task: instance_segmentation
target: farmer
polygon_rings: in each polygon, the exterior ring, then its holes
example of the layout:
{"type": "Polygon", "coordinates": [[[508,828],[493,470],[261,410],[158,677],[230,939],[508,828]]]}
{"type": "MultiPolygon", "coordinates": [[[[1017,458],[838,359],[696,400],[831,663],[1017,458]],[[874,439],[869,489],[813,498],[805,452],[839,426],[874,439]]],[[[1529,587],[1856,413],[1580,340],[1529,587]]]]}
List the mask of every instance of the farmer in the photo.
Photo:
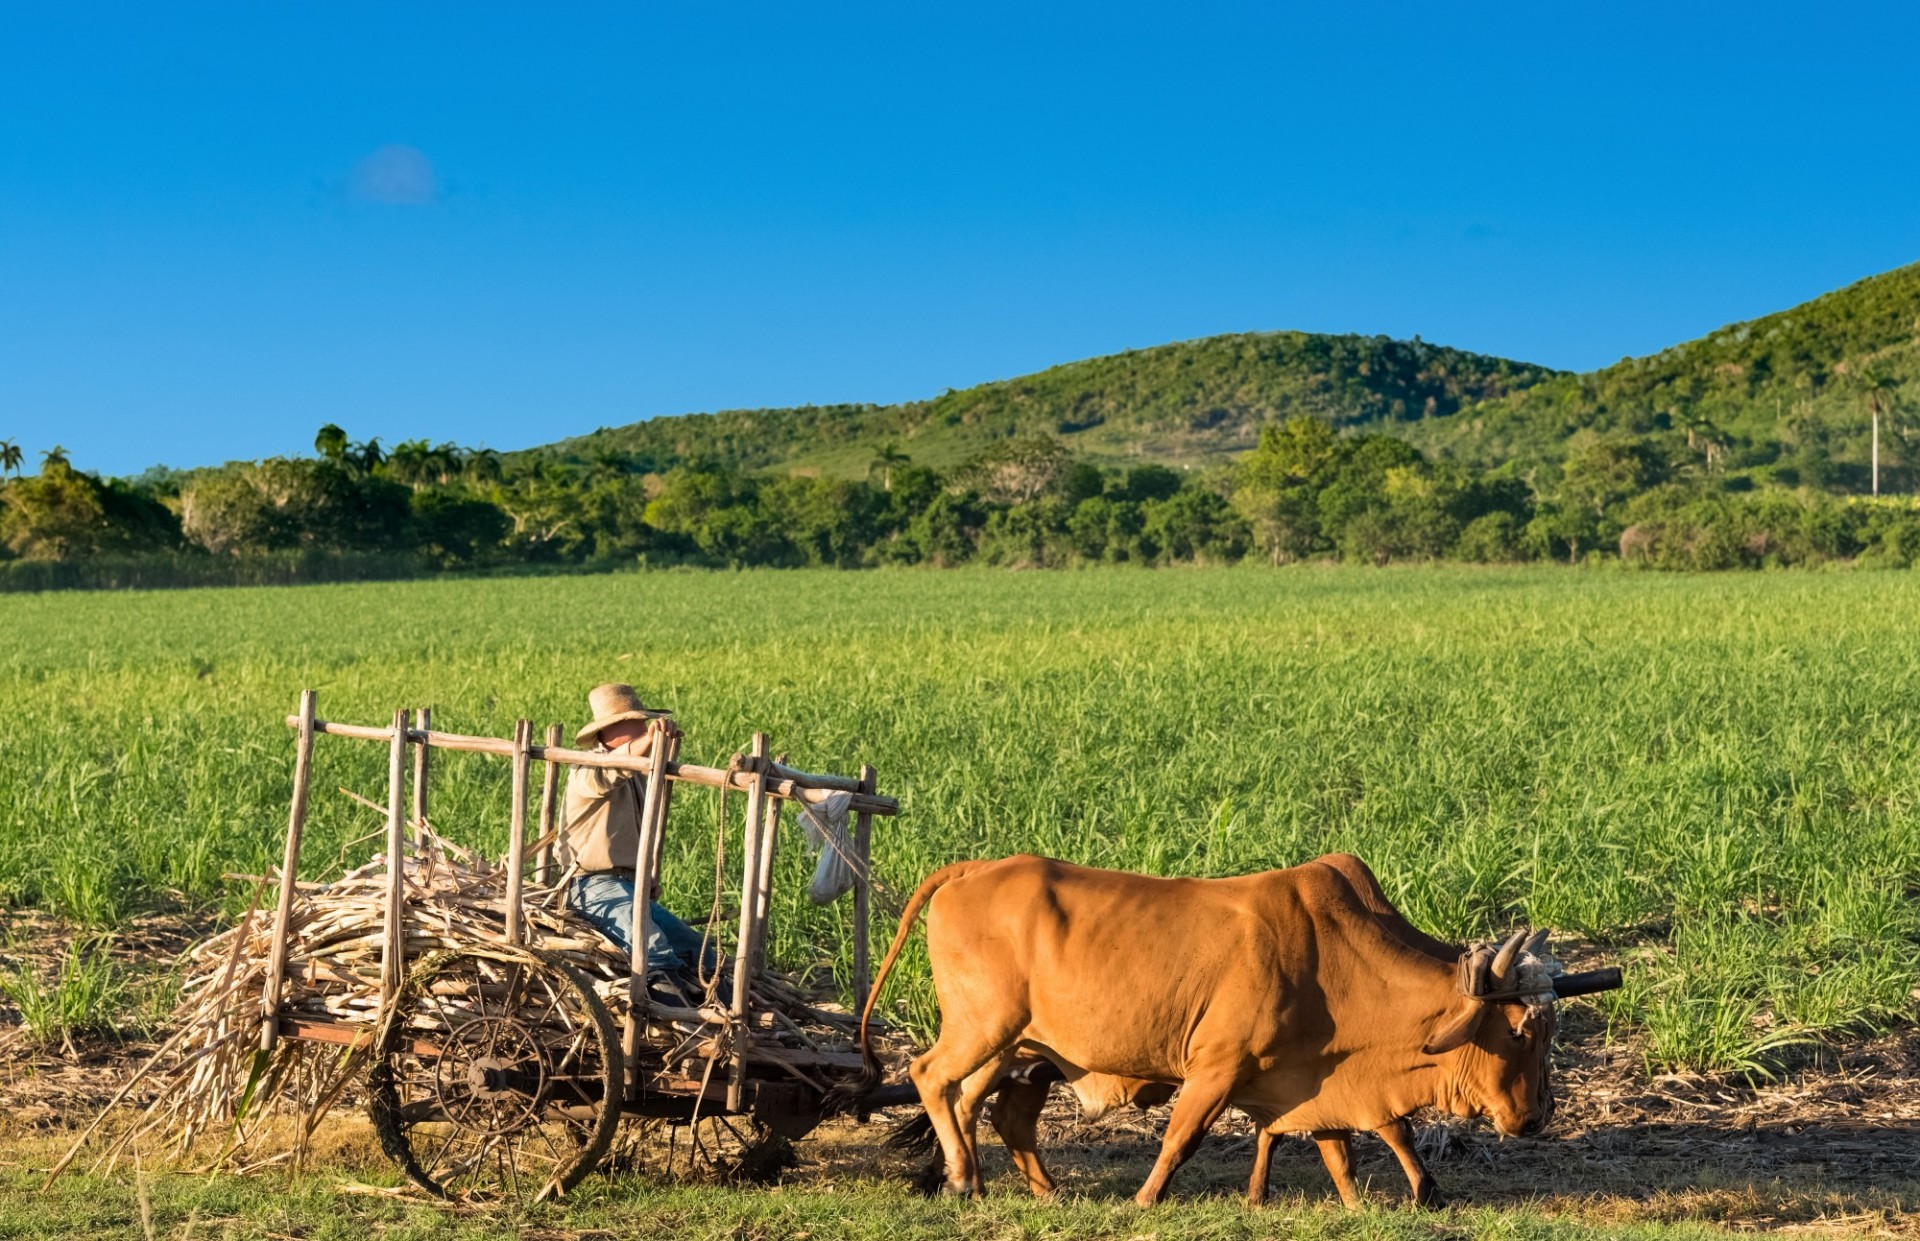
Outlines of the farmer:
{"type": "MultiPolygon", "coordinates": [[[[643,784],[633,772],[576,766],[568,778],[559,851],[563,865],[575,875],[567,889],[567,903],[631,957],[633,950],[632,918],[643,784]]],[[[670,716],[670,711],[645,707],[631,685],[614,683],[598,686],[588,694],[592,720],[577,735],[576,742],[597,752],[646,757],[652,742],[649,720],[670,716]]],[[[657,875],[649,895],[651,930],[644,952],[648,975],[687,976],[701,960],[703,939],[698,933],[657,902],[661,887],[657,875]]],[[[705,967],[713,968],[713,950],[706,949],[705,967]]]]}

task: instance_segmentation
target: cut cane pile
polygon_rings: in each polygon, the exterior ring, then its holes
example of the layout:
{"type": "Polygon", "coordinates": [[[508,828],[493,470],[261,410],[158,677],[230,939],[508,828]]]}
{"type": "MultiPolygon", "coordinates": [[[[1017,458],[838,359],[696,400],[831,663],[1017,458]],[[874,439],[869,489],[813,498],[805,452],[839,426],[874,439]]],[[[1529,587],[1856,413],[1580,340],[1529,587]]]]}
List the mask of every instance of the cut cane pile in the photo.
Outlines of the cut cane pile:
{"type": "MultiPolygon", "coordinates": [[[[132,1145],[151,1138],[178,1159],[215,1133],[222,1141],[208,1166],[244,1172],[302,1156],[318,1122],[365,1077],[370,1053],[365,1048],[282,1037],[264,1053],[262,1000],[272,947],[274,914],[259,903],[272,886],[263,879],[246,916],[235,926],[204,941],[189,954],[188,976],[171,1021],[172,1035],[129,1080],[53,1170],[54,1177],[71,1165],[136,1089],[152,1101],[100,1148],[94,1167],[108,1166],[132,1145]],[[264,1134],[286,1135],[292,1133],[267,1152],[264,1134]]],[[[388,869],[382,854],[328,884],[299,884],[292,911],[281,1014],[348,1024],[371,1034],[379,1020],[388,869]]],[[[505,942],[505,869],[430,833],[404,858],[404,953],[409,964],[431,951],[505,942]]],[[[749,1061],[755,1076],[789,1076],[824,1090],[854,1065],[855,1016],[810,992],[801,981],[767,968],[754,979],[749,1061]]],[[[521,894],[526,944],[559,957],[587,980],[619,1024],[629,1012],[629,958],[563,904],[560,889],[528,881],[521,894]]],[[[725,963],[685,1008],[652,1005],[641,1057],[649,1067],[701,1074],[711,1062],[722,1081],[738,1031],[727,1010],[732,973],[725,963]]]]}

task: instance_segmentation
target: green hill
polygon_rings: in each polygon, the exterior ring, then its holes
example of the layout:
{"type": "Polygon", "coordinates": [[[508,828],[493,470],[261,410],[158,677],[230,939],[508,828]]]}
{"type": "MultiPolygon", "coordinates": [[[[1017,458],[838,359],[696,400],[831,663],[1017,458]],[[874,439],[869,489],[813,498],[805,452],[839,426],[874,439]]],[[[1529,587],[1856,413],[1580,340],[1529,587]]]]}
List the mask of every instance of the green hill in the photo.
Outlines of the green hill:
{"type": "Polygon", "coordinates": [[[1882,402],[1882,487],[1910,491],[1920,479],[1920,422],[1902,398],[1920,378],[1920,263],[1864,280],[1799,306],[1586,374],[1573,374],[1411,340],[1288,332],[1218,336],[1069,363],[1038,373],[895,405],[833,405],[661,417],[533,448],[515,457],[587,463],[617,454],[627,468],[663,469],[700,456],[755,470],[799,470],[846,477],[863,476],[878,444],[894,442],[919,465],[952,466],[998,441],[1036,434],[1055,435],[1082,458],[1109,463],[1148,460],[1177,465],[1217,463],[1253,446],[1261,425],[1297,414],[1314,414],[1345,430],[1385,431],[1406,438],[1433,456],[1485,468],[1511,462],[1523,472],[1556,465],[1578,438],[1649,436],[1673,459],[1732,476],[1857,491],[1867,489],[1870,401],[1882,402]]]}
{"type": "Polygon", "coordinates": [[[1454,413],[1466,405],[1511,393],[1555,376],[1549,369],[1409,340],[1277,332],[1213,337],[1085,360],[924,400],[887,406],[845,405],[736,411],[655,418],[529,450],[532,455],[588,462],[605,453],[624,453],[657,470],[697,456],[715,457],[749,469],[797,468],[850,477],[864,475],[876,445],[891,440],[921,465],[954,465],[999,440],[1042,433],[1058,437],[1082,457],[1111,462],[1150,460],[1180,465],[1219,461],[1253,446],[1262,424],[1297,414],[1317,415],[1343,428],[1390,428],[1454,413]]]}
{"type": "Polygon", "coordinates": [[[1870,438],[1869,403],[1876,391],[1882,404],[1882,482],[1911,485],[1911,448],[1920,448],[1920,421],[1902,399],[1920,379],[1920,263],[1863,280],[1788,310],[1720,329],[1702,338],[1585,374],[1566,374],[1403,429],[1405,436],[1433,455],[1482,466],[1549,463],[1561,460],[1570,441],[1581,435],[1644,435],[1671,442],[1679,457],[1693,456],[1708,468],[1777,475],[1780,481],[1865,490],[1870,438]]]}

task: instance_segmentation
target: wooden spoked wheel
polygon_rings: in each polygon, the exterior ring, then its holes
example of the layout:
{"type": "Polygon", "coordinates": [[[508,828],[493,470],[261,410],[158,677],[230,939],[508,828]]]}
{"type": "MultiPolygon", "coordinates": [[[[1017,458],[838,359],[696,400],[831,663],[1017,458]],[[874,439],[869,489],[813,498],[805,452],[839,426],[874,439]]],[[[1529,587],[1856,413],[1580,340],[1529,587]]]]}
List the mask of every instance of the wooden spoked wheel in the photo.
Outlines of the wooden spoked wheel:
{"type": "Polygon", "coordinates": [[[619,1034],[605,1006],[584,980],[557,957],[537,950],[486,945],[434,952],[419,960],[378,1029],[369,1081],[371,1114],[383,1148],[414,1184],[439,1198],[526,1204],[563,1195],[594,1169],[611,1144],[620,1118],[622,1071],[619,1034]]]}

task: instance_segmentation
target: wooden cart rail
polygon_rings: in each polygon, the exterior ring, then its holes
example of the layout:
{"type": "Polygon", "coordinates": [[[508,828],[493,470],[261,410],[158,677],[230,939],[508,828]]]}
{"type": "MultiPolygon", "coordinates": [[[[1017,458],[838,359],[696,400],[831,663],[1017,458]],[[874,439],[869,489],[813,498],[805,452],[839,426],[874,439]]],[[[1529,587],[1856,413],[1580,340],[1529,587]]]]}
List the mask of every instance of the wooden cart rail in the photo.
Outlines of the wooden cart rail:
{"type": "MultiPolygon", "coordinates": [[[[859,778],[803,772],[771,762],[765,793],[790,800],[822,801],[834,791],[853,793],[853,811],[890,816],[899,814],[898,799],[862,792],[859,778]]],[[[652,774],[652,756],[638,757],[535,744],[526,748],[530,760],[652,774]]],[[[513,741],[408,727],[404,730],[406,744],[511,757],[516,753],[513,741]]],[[[710,787],[750,790],[753,773],[671,761],[665,766],[668,779],[710,787]]],[[[393,728],[350,724],[314,719],[313,730],[317,733],[384,742],[392,741],[393,728]]],[[[300,716],[288,715],[286,725],[299,728],[300,716]]]]}

